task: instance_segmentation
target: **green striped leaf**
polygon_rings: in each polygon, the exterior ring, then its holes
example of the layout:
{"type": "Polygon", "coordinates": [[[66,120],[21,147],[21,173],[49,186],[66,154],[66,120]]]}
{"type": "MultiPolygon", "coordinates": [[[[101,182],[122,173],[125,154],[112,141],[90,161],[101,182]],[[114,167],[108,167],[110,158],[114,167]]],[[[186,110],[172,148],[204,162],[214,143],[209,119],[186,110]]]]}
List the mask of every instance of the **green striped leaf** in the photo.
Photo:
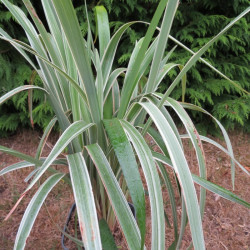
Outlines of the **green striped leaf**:
{"type": "Polygon", "coordinates": [[[96,144],[85,146],[96,167],[101,178],[105,188],[110,200],[112,206],[115,212],[116,217],[120,224],[123,232],[126,238],[129,249],[140,249],[141,245],[141,241],[138,228],[136,222],[125,198],[113,172],[103,152],[100,147],[96,144]]]}
{"type": "Polygon", "coordinates": [[[75,199],[78,217],[79,225],[83,243],[85,248],[91,250],[102,249],[101,239],[100,234],[97,215],[96,210],[94,198],[92,190],[91,181],[89,176],[87,167],[84,158],[80,152],[73,154],[67,155],[67,159],[69,164],[70,175],[75,199]]]}
{"type": "Polygon", "coordinates": [[[181,71],[170,86],[164,95],[163,99],[162,100],[161,105],[163,104],[167,96],[169,96],[173,90],[187,71],[193,66],[208,49],[210,47],[229,29],[238,21],[250,11],[250,7],[249,7],[245,10],[234,19],[221,31],[212,39],[206,44],[198,51],[193,55],[185,65],[181,71]]]}
{"type": "Polygon", "coordinates": [[[151,243],[152,241],[152,249],[165,249],[165,233],[164,212],[162,194],[159,176],[156,170],[155,163],[151,151],[146,143],[144,139],[138,131],[129,123],[121,119],[121,123],[129,137],[134,147],[140,162],[146,181],[148,189],[151,209],[151,219],[152,225],[151,223],[152,238],[151,243]]]}
{"type": "Polygon", "coordinates": [[[99,48],[100,58],[102,58],[104,54],[105,49],[106,49],[108,44],[110,40],[110,35],[109,22],[107,13],[106,9],[102,6],[97,6],[95,7],[95,11],[97,22],[97,27],[96,27],[99,40],[99,48]]]}
{"type": "MultiPolygon", "coordinates": [[[[91,115],[94,122],[96,122],[98,128],[100,126],[100,122],[101,116],[99,107],[98,103],[97,92],[95,88],[93,72],[92,72],[90,63],[89,63],[87,51],[85,47],[85,43],[81,33],[79,25],[73,5],[70,0],[52,0],[56,13],[68,43],[71,52],[75,62],[80,77],[84,85],[87,99],[88,99],[89,107],[91,111],[91,115]]],[[[103,135],[99,134],[98,136],[100,137],[103,135]]]]}
{"type": "Polygon", "coordinates": [[[141,234],[142,245],[143,247],[145,237],[146,225],[146,217],[145,202],[144,191],[142,182],[132,147],[118,119],[114,119],[110,120],[105,120],[104,122],[105,128],[108,134],[111,143],[114,149],[119,162],[127,184],[136,212],[137,219],[141,234]]]}
{"type": "Polygon", "coordinates": [[[198,184],[210,191],[230,201],[237,203],[246,207],[246,208],[250,208],[250,203],[246,202],[230,191],[218,185],[208,181],[204,179],[193,174],[192,176],[194,181],[198,184]]]}
{"type": "Polygon", "coordinates": [[[127,72],[128,76],[127,84],[123,86],[123,88],[121,96],[121,102],[120,109],[118,114],[118,118],[123,118],[127,109],[129,102],[135,87],[138,74],[140,68],[146,52],[151,41],[156,28],[164,10],[166,6],[167,0],[161,0],[157,8],[150,24],[140,49],[137,55],[135,63],[134,62],[135,67],[131,72],[127,72]]]}
{"type": "Polygon", "coordinates": [[[50,176],[40,187],[31,200],[27,208],[26,209],[19,227],[15,241],[14,249],[19,250],[24,249],[26,242],[36,218],[42,205],[48,194],[55,185],[63,178],[64,174],[57,174],[50,176]]]}
{"type": "Polygon", "coordinates": [[[35,165],[36,164],[25,161],[21,161],[23,162],[19,162],[9,166],[5,168],[0,171],[0,176],[1,176],[5,174],[13,171],[16,170],[23,168],[30,167],[34,167],[35,165]]]}
{"type": "MultiPolygon", "coordinates": [[[[32,61],[29,57],[24,50],[15,45],[12,44],[15,49],[26,59],[33,68],[34,69],[37,71],[37,69],[33,62],[32,61]]],[[[5,37],[11,40],[12,40],[12,37],[7,34],[9,33],[6,33],[0,26],[0,35],[1,33],[0,40],[3,37],[5,37]]]]}
{"type": "Polygon", "coordinates": [[[42,161],[41,161],[30,156],[22,153],[18,151],[2,146],[0,146],[0,152],[1,152],[12,155],[19,158],[36,165],[39,166],[43,165],[42,164],[42,161]]]}
{"type": "Polygon", "coordinates": [[[185,200],[190,226],[192,237],[194,243],[194,247],[198,249],[205,249],[205,246],[203,232],[200,213],[196,192],[190,171],[182,148],[176,136],[166,120],[159,110],[154,104],[149,102],[141,103],[140,104],[147,112],[150,116],[154,122],[162,137],[168,150],[173,166],[179,180],[185,200]]]}
{"type": "Polygon", "coordinates": [[[27,188],[25,192],[33,187],[33,186],[54,161],[60,154],[73,140],[75,138],[80,134],[91,127],[94,124],[87,124],[86,126],[86,123],[82,121],[77,121],[69,126],[63,133],[54,146],[50,153],[33,179],[27,188]]]}
{"type": "Polygon", "coordinates": [[[157,86],[157,82],[156,81],[161,67],[161,63],[165,50],[168,40],[170,31],[172,24],[179,2],[178,0],[169,0],[167,4],[166,8],[162,22],[162,24],[156,48],[154,53],[154,57],[152,63],[149,76],[148,81],[146,85],[146,92],[153,92],[157,86]]]}
{"type": "Polygon", "coordinates": [[[45,91],[45,92],[47,91],[43,88],[31,85],[23,85],[25,86],[20,86],[10,91],[4,95],[0,97],[0,105],[2,104],[10,98],[17,94],[18,93],[25,90],[35,89],[39,89],[45,91]]]}
{"type": "MultiPolygon", "coordinates": [[[[246,90],[243,89],[240,85],[233,81],[228,77],[220,71],[213,66],[208,62],[202,58],[200,56],[199,61],[200,61],[206,65],[214,71],[223,78],[227,80],[231,83],[237,88],[246,93],[249,94],[246,90]]],[[[169,35],[169,39],[170,39],[183,48],[189,52],[194,55],[196,53],[192,51],[192,50],[187,47],[182,43],[173,37],[174,36],[169,35]]]]}
{"type": "Polygon", "coordinates": [[[38,159],[39,159],[42,153],[42,151],[48,138],[51,131],[57,121],[57,118],[53,118],[49,123],[46,128],[41,139],[37,148],[36,154],[35,158],[38,159]]]}
{"type": "MultiPolygon", "coordinates": [[[[206,179],[206,174],[205,157],[201,140],[200,136],[197,131],[192,121],[182,106],[178,102],[171,98],[167,98],[165,103],[169,103],[170,107],[172,107],[178,116],[181,120],[187,131],[189,135],[189,137],[194,147],[196,153],[200,175],[202,178],[206,179]]],[[[205,205],[206,192],[202,187],[200,194],[200,204],[201,216],[203,217],[205,205]]]]}
{"type": "MultiPolygon", "coordinates": [[[[203,136],[200,135],[201,140],[211,144],[212,145],[216,146],[219,149],[228,155],[234,163],[238,165],[241,169],[243,171],[248,175],[250,175],[249,171],[240,164],[240,162],[239,162],[231,155],[232,154],[217,142],[207,137],[203,136]]],[[[185,135],[181,135],[181,138],[189,138],[189,136],[185,135]]]]}
{"type": "Polygon", "coordinates": [[[163,165],[159,162],[158,161],[158,166],[160,171],[166,187],[167,188],[170,201],[172,213],[173,218],[174,232],[175,238],[175,242],[177,242],[178,238],[178,222],[177,211],[175,199],[174,190],[170,179],[168,173],[163,165]]]}
{"type": "MultiPolygon", "coordinates": [[[[195,182],[204,188],[226,199],[231,201],[242,205],[248,208],[249,208],[250,204],[247,202],[243,200],[236,195],[230,191],[218,185],[206,180],[206,179],[199,177],[193,174],[192,173],[192,177],[194,181],[195,182]]],[[[172,164],[171,163],[167,157],[161,154],[153,152],[154,157],[156,160],[173,168],[172,164]]],[[[183,138],[187,138],[187,136],[180,136],[183,138]]],[[[201,136],[202,139],[205,139],[203,138],[205,137],[201,136]]],[[[227,152],[229,152],[225,150],[225,154],[227,152]]],[[[247,172],[248,174],[249,176],[249,172],[247,172]]],[[[209,142],[211,141],[206,141],[209,142]]]]}
{"type": "Polygon", "coordinates": [[[124,33],[131,25],[137,23],[135,22],[129,22],[120,27],[114,35],[113,35],[108,44],[101,62],[102,66],[103,77],[104,81],[104,86],[106,86],[113,64],[118,44],[121,38],[124,33]]]}
{"type": "Polygon", "coordinates": [[[220,129],[222,133],[226,143],[227,147],[228,150],[231,158],[231,176],[233,189],[234,189],[235,181],[235,165],[233,159],[235,158],[234,155],[232,147],[230,140],[230,139],[227,132],[221,123],[213,116],[208,112],[203,109],[202,108],[192,104],[185,103],[181,103],[181,105],[185,108],[202,112],[208,115],[216,122],[220,129]]]}

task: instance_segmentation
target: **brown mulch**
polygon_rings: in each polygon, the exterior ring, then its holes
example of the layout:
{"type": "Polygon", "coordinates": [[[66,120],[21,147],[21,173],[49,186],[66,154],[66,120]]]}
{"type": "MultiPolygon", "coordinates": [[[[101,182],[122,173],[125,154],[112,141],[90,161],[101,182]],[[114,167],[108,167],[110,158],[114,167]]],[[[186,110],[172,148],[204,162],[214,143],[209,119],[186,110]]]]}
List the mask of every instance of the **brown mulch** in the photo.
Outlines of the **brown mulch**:
{"type": "MultiPolygon", "coordinates": [[[[204,233],[207,249],[220,250],[225,250],[250,249],[250,210],[242,206],[223,199],[209,192],[208,192],[204,219],[203,221],[204,233]]],[[[61,234],[57,227],[62,228],[64,224],[69,210],[74,200],[71,188],[61,180],[58,185],[53,189],[46,200],[46,206],[42,207],[27,242],[25,249],[35,250],[61,249],[61,234]]],[[[23,214],[32,196],[37,189],[38,185],[24,198],[10,218],[6,222],[4,219],[27,186],[24,180],[32,169],[30,168],[20,169],[0,177],[0,250],[6,250],[13,249],[15,237],[23,214]]],[[[210,145],[204,143],[204,149],[206,156],[207,169],[208,179],[213,182],[231,190],[230,160],[226,155],[210,145]]],[[[0,138],[0,145],[14,149],[33,156],[35,155],[37,145],[42,134],[36,131],[27,130],[23,130],[7,138],[0,138]]],[[[230,135],[236,157],[249,171],[250,169],[250,156],[249,152],[250,134],[232,132],[230,135]]],[[[235,191],[233,192],[250,203],[249,191],[250,192],[249,178],[240,168],[236,168],[235,191]]],[[[192,171],[197,173],[197,165],[195,153],[188,142],[184,140],[186,155],[192,171]]],[[[19,161],[18,158],[13,157],[0,152],[0,169],[19,161]]],[[[116,226],[114,234],[122,249],[127,249],[122,234],[116,226]]],[[[166,248],[170,245],[173,240],[173,230],[166,226],[166,248]]],[[[48,154],[52,146],[56,139],[56,134],[50,138],[50,142],[45,146],[44,155],[48,154]]],[[[185,249],[189,244],[191,239],[188,227],[181,249],[185,249]]],[[[147,240],[146,245],[150,247],[150,231],[148,231],[146,236],[147,240]]],[[[150,218],[150,210],[148,200],[147,201],[147,218],[150,218]]],[[[166,214],[171,214],[169,202],[166,208],[166,214]]],[[[181,214],[181,210],[180,203],[176,203],[179,215],[181,214]]],[[[163,190],[164,199],[168,199],[166,190],[163,190]]],[[[150,228],[150,220],[147,220],[147,229],[150,228]]]]}

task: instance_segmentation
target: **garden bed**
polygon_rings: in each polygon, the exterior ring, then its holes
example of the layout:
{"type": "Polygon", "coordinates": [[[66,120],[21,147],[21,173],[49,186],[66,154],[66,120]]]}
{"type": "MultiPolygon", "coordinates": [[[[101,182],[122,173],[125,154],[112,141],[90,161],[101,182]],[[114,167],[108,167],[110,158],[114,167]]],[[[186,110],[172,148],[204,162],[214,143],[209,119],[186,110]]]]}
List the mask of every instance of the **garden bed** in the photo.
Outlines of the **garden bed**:
{"type": "MultiPolygon", "coordinates": [[[[203,222],[204,232],[207,249],[232,249],[249,249],[250,245],[250,211],[246,208],[223,199],[209,192],[208,193],[204,218],[203,222]]],[[[46,200],[46,206],[43,206],[40,212],[26,244],[26,249],[34,249],[39,250],[46,249],[61,249],[61,234],[57,227],[63,228],[69,209],[74,201],[72,192],[69,186],[61,181],[52,191],[46,200]]],[[[8,250],[13,248],[16,233],[24,211],[35,190],[30,192],[25,199],[24,198],[8,221],[3,220],[18,199],[20,195],[25,189],[27,184],[23,181],[32,169],[26,168],[0,177],[0,250],[8,250]]],[[[210,145],[204,144],[207,166],[208,179],[213,182],[231,190],[230,160],[226,155],[210,145]]],[[[0,144],[22,152],[34,156],[41,135],[38,131],[23,130],[7,138],[0,138],[0,144]]],[[[250,134],[236,133],[230,133],[230,138],[232,142],[236,157],[249,171],[250,165],[249,145],[250,139],[250,134]]],[[[236,178],[235,193],[250,203],[250,192],[249,177],[237,168],[236,173],[236,178]]],[[[186,140],[185,144],[185,151],[193,172],[197,174],[195,153],[186,140]]],[[[0,152],[0,169],[18,161],[18,159],[0,152]]],[[[116,226],[114,233],[117,242],[121,249],[126,249],[126,245],[118,226],[116,226]]],[[[170,245],[174,239],[173,230],[166,226],[166,248],[170,245]]],[[[186,249],[190,242],[191,237],[188,229],[183,241],[182,249],[186,249]]],[[[46,146],[43,154],[47,155],[56,139],[56,135],[54,135],[46,146]]],[[[146,245],[150,247],[150,231],[148,231],[146,245]]],[[[170,208],[168,202],[165,211],[170,215],[170,208]]],[[[149,204],[147,200],[147,218],[150,214],[149,204]]],[[[148,219],[146,228],[150,228],[150,222],[148,219]]],[[[180,215],[181,209],[177,203],[177,208],[180,215]]],[[[66,173],[68,171],[66,167],[64,168],[60,166],[66,173]]],[[[72,249],[77,249],[72,245],[72,249]]],[[[167,193],[163,192],[165,197],[167,193]]]]}

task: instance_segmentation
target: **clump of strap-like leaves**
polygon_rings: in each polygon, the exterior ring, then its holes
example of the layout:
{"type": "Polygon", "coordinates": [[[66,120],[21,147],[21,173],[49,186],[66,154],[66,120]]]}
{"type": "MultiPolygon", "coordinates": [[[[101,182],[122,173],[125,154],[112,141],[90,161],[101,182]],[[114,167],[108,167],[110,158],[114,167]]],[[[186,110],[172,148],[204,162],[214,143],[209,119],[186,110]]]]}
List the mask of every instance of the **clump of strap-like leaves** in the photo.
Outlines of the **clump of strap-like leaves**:
{"type": "MultiPolygon", "coordinates": [[[[25,212],[17,234],[14,249],[23,249],[40,208],[51,189],[62,179],[71,183],[74,195],[82,241],[73,240],[87,249],[110,249],[110,240],[106,240],[105,236],[117,220],[125,237],[129,249],[142,249],[145,243],[146,225],[145,192],[147,191],[150,200],[152,249],[165,249],[165,229],[164,209],[165,205],[162,194],[162,183],[168,189],[172,211],[175,238],[171,247],[179,249],[187,221],[191,230],[193,246],[197,249],[205,249],[205,245],[202,227],[202,220],[205,204],[206,189],[247,207],[250,205],[232,193],[206,180],[206,169],[202,141],[210,142],[228,154],[232,160],[232,184],[234,185],[235,162],[248,173],[234,158],[230,142],[226,132],[219,122],[212,117],[221,129],[227,144],[227,149],[208,138],[200,136],[185,109],[196,110],[210,115],[199,107],[183,102],[179,102],[169,96],[181,81],[184,98],[187,72],[210,46],[236,22],[250,10],[245,10],[229,24],[216,36],[191,56],[185,66],[168,61],[175,48],[167,47],[171,27],[178,4],[177,0],[161,0],[156,10],[145,35],[136,43],[127,66],[122,68],[114,67],[115,56],[119,42],[127,28],[140,22],[133,22],[122,25],[111,37],[107,13],[103,6],[96,7],[98,44],[95,43],[89,25],[87,36],[83,38],[71,0],[41,0],[49,29],[48,31],[42,23],[29,0],[23,1],[33,21],[29,20],[21,9],[6,0],[1,1],[10,10],[25,31],[29,44],[12,39],[4,30],[0,29],[0,38],[13,45],[38,73],[43,83],[43,87],[28,85],[15,88],[0,98],[0,104],[23,90],[37,89],[45,93],[56,116],[48,124],[37,150],[36,157],[31,157],[0,145],[0,151],[17,156],[24,160],[1,170],[0,175],[25,167],[35,168],[26,179],[30,181],[25,192],[21,196],[18,202],[27,194],[47,171],[52,173],[41,185],[31,200],[25,212]],[[191,173],[184,153],[182,142],[186,137],[190,140],[196,152],[200,176],[191,173]],[[63,132],[47,157],[41,157],[42,150],[50,131],[57,121],[63,132]],[[173,187],[168,175],[170,171],[174,171],[179,188],[179,196],[182,206],[182,220],[178,223],[173,187]],[[158,87],[170,70],[178,67],[178,74],[164,94],[157,92],[158,87]],[[187,135],[180,135],[168,110],[174,111],[186,128],[187,135]],[[144,138],[148,133],[159,147],[161,152],[155,153],[144,138]],[[135,219],[126,200],[129,194],[136,211],[135,219]],[[60,168],[54,169],[54,165],[66,165],[69,169],[69,175],[60,172],[60,168]],[[194,182],[200,185],[200,198],[198,202],[194,182]],[[28,54],[36,56],[37,64],[33,63],[28,54]],[[141,183],[145,177],[146,187],[141,183]]],[[[216,71],[211,65],[201,59],[208,66],[216,71]]],[[[112,248],[117,248],[113,242],[112,248]]],[[[7,218],[12,214],[12,209],[7,218]]]]}

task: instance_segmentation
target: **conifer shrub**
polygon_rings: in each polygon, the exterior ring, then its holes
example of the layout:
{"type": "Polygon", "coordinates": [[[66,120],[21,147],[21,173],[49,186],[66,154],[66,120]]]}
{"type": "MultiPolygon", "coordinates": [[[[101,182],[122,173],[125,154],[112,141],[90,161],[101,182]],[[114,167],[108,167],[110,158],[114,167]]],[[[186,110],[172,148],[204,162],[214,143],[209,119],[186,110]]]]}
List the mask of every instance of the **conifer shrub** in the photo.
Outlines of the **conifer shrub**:
{"type": "MultiPolygon", "coordinates": [[[[250,109],[250,100],[249,95],[245,95],[226,80],[199,62],[188,72],[185,100],[203,107],[220,120],[227,129],[242,128],[250,132],[250,126],[248,120],[250,109]]],[[[224,2],[213,0],[182,0],[178,9],[171,33],[176,38],[195,52],[216,34],[249,4],[249,0],[239,0],[224,2]]],[[[250,88],[250,71],[249,67],[250,59],[249,15],[243,18],[231,29],[224,35],[205,53],[204,58],[222,72],[249,92],[250,88]]],[[[123,24],[132,20],[139,20],[150,21],[159,0],[127,0],[123,1],[115,0],[104,0],[100,2],[106,7],[109,14],[111,30],[115,31],[123,24]]],[[[26,84],[30,81],[31,71],[25,61],[6,43],[1,43],[0,63],[2,66],[0,70],[0,77],[1,83],[0,94],[4,94],[6,90],[10,89],[10,82],[12,87],[26,84]],[[16,58],[15,62],[11,63],[12,58],[16,58]]],[[[0,129],[2,135],[7,131],[13,131],[19,126],[30,126],[30,122],[26,122],[30,114],[21,107],[28,106],[27,93],[26,98],[22,98],[22,105],[12,99],[1,108],[0,129]],[[6,116],[10,118],[5,120],[6,116]]],[[[143,24],[136,27],[130,27],[123,38],[116,56],[118,66],[124,66],[129,60],[134,45],[147,29],[143,24]]],[[[32,114],[34,123],[43,129],[53,114],[52,110],[42,95],[38,92],[33,96],[34,108],[32,114]]],[[[0,24],[3,29],[10,30],[11,35],[21,40],[25,38],[21,30],[16,28],[16,24],[11,14],[1,4],[0,9],[0,24]]],[[[193,111],[189,113],[203,133],[214,132],[215,124],[202,114],[193,111]]],[[[73,1],[83,35],[87,34],[88,26],[86,20],[86,14],[84,5],[82,1],[73,1]]],[[[185,65],[191,54],[179,45],[173,53],[171,60],[185,65]]],[[[93,9],[100,1],[90,1],[88,5],[88,13],[92,31],[95,32],[95,17],[93,9]]],[[[178,72],[174,68],[160,87],[160,91],[164,92],[178,72]]],[[[44,18],[40,2],[32,1],[43,21],[44,18]]],[[[172,94],[177,99],[181,99],[181,88],[176,88],[172,94]]],[[[19,6],[26,12],[18,0],[11,1],[19,6]]],[[[39,85],[39,79],[35,83],[39,85]]]]}
{"type": "MultiPolygon", "coordinates": [[[[43,93],[36,90],[29,92],[23,92],[12,98],[2,105],[0,107],[0,137],[3,137],[17,130],[18,127],[30,127],[34,124],[40,128],[45,128],[54,114],[43,93]],[[32,100],[32,114],[29,110],[28,96],[30,96],[32,100]]],[[[14,88],[28,84],[33,84],[40,87],[42,84],[41,80],[22,56],[8,43],[1,41],[0,46],[0,97],[14,88]]],[[[20,28],[12,14],[5,8],[3,4],[0,4],[0,28],[7,30],[12,37],[22,41],[27,42],[24,31],[20,28]]],[[[15,0],[11,2],[17,5],[27,14],[27,10],[24,7],[21,1],[15,0]]]]}

